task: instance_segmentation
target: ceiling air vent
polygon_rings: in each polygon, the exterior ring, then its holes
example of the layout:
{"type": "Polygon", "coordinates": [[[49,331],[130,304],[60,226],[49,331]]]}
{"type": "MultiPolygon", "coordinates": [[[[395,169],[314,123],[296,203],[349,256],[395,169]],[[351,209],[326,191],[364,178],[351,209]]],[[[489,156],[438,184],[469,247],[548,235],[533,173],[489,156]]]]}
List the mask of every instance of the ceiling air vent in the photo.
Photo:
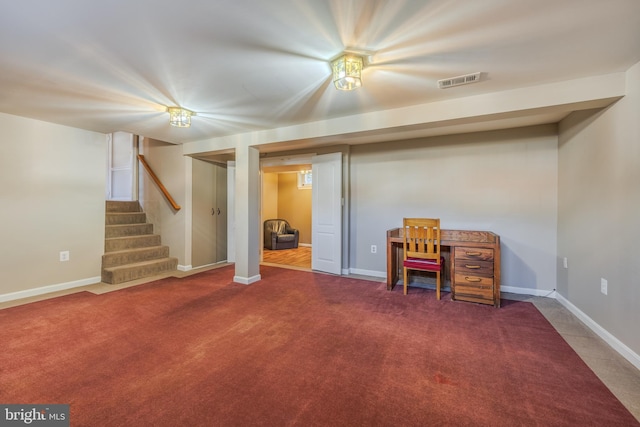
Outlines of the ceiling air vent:
{"type": "Polygon", "coordinates": [[[438,80],[438,87],[441,89],[449,88],[452,87],[471,83],[475,83],[480,81],[480,77],[481,73],[477,71],[477,73],[454,77],[446,79],[438,80]]]}

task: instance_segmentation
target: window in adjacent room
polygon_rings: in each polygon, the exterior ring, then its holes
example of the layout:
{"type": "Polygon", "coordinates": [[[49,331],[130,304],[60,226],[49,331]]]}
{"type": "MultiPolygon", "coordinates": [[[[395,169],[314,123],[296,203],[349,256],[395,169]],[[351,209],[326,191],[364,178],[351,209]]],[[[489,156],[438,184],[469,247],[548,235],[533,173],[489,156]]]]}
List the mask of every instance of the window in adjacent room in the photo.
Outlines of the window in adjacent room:
{"type": "Polygon", "coordinates": [[[312,187],[312,171],[310,170],[306,170],[298,172],[298,189],[311,189],[312,187]]]}

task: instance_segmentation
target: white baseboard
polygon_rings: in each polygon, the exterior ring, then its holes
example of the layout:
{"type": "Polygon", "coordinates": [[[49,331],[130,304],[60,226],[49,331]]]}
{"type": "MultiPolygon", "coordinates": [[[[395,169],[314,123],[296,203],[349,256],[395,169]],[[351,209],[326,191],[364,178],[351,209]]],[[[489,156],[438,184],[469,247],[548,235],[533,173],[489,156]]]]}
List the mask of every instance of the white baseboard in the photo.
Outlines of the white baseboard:
{"type": "Polygon", "coordinates": [[[382,278],[386,278],[387,277],[386,272],[369,270],[351,268],[347,270],[346,269],[344,274],[351,274],[367,276],[382,278]]]}
{"type": "Polygon", "coordinates": [[[518,294],[536,296],[541,297],[556,298],[556,289],[548,290],[540,289],[524,288],[508,286],[501,286],[500,290],[503,292],[518,294]]]}
{"type": "Polygon", "coordinates": [[[260,274],[250,277],[233,276],[233,280],[234,282],[242,284],[249,285],[258,281],[262,279],[260,274]]]}
{"type": "Polygon", "coordinates": [[[578,318],[609,345],[638,369],[640,370],[640,356],[615,337],[560,294],[558,294],[555,299],[559,302],[578,318]]]}
{"type": "Polygon", "coordinates": [[[99,283],[101,282],[101,276],[88,278],[75,281],[40,287],[26,290],[3,294],[0,294],[0,302],[5,302],[36,296],[42,295],[78,287],[99,283]]]}
{"type": "Polygon", "coordinates": [[[227,264],[228,262],[227,260],[223,260],[215,263],[212,263],[196,267],[195,268],[191,265],[179,265],[177,266],[177,270],[185,272],[190,271],[196,269],[200,269],[212,267],[221,264],[227,264]]]}

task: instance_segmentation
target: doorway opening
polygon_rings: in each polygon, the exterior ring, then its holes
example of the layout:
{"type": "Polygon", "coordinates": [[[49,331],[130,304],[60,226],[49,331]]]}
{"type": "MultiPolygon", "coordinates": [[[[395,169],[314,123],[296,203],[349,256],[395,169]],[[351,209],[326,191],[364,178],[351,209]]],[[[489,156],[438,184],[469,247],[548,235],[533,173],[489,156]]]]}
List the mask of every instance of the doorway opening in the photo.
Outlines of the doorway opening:
{"type": "MultiPolygon", "coordinates": [[[[281,249],[270,249],[267,244],[262,244],[262,263],[312,270],[312,249],[311,232],[312,206],[311,163],[293,164],[262,167],[262,190],[261,221],[264,226],[265,221],[272,219],[282,219],[288,222],[291,228],[297,230],[297,247],[281,249]]],[[[264,227],[262,232],[264,242],[264,227]]]]}
{"type": "Polygon", "coordinates": [[[106,188],[106,200],[119,201],[131,201],[138,199],[137,166],[138,136],[130,133],[122,132],[115,132],[107,135],[108,158],[106,188]]]}
{"type": "MultiPolygon", "coordinates": [[[[309,221],[308,244],[303,238],[301,246],[312,245],[311,258],[311,270],[340,275],[343,274],[342,261],[343,205],[344,207],[342,172],[343,168],[341,151],[324,154],[311,154],[299,156],[266,158],[261,160],[261,171],[262,183],[261,187],[262,203],[261,217],[263,221],[273,215],[281,216],[280,206],[285,206],[293,216],[304,206],[308,206],[311,214],[306,214],[305,219],[309,221]],[[310,166],[311,184],[297,190],[306,193],[312,200],[306,205],[289,203],[276,205],[275,211],[269,211],[269,207],[263,203],[273,202],[273,198],[265,197],[265,173],[274,172],[294,172],[309,171],[310,166]]],[[[298,186],[297,174],[289,179],[298,186]]],[[[260,258],[263,262],[264,247],[261,243],[260,258]]],[[[264,226],[262,230],[264,243],[264,226]]]]}

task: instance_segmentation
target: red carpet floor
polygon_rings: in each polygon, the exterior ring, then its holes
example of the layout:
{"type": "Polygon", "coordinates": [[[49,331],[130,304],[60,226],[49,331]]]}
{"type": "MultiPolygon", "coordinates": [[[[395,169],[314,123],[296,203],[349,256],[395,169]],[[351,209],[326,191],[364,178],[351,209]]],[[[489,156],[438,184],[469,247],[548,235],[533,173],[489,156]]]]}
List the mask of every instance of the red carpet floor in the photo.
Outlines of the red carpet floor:
{"type": "Polygon", "coordinates": [[[400,288],[388,293],[385,284],[262,266],[262,281],[249,286],[232,283],[233,267],[227,267],[180,279],[171,278],[102,295],[84,292],[0,311],[0,403],[70,403],[72,426],[419,426],[435,425],[476,426],[635,426],[639,424],[530,303],[505,301],[500,309],[468,303],[435,299],[434,291],[414,289],[405,297],[400,288]]]}

